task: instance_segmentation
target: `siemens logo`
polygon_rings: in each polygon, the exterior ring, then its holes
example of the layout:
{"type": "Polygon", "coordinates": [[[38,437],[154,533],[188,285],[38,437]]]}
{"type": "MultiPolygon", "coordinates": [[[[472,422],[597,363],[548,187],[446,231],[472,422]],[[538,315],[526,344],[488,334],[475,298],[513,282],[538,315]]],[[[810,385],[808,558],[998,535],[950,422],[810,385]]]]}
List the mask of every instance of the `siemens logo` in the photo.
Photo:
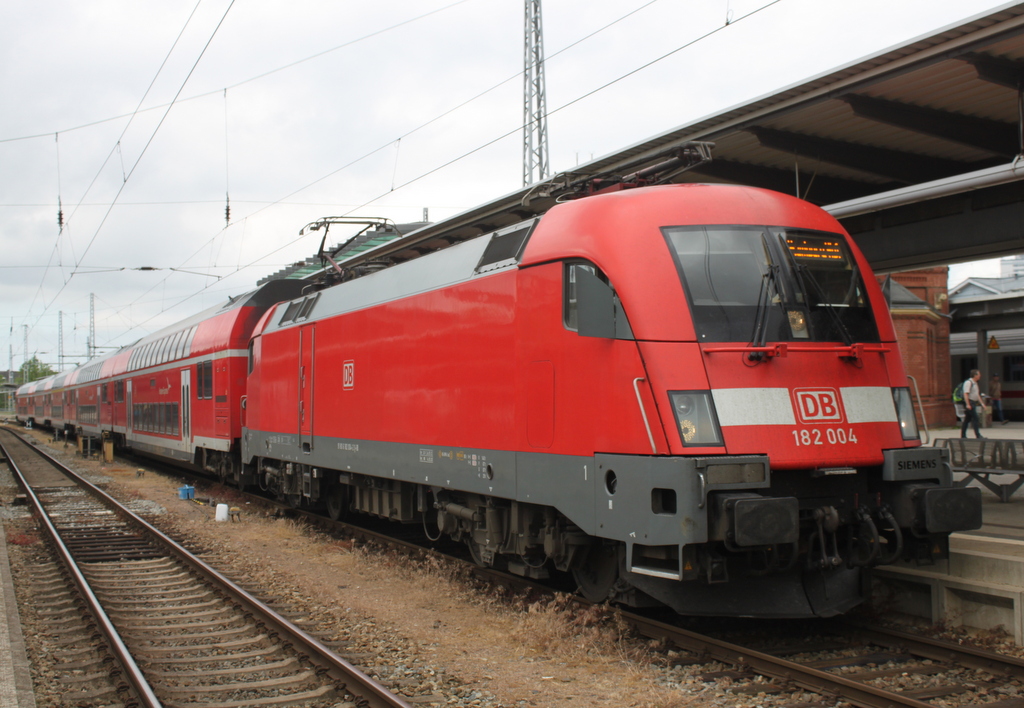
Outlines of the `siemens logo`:
{"type": "Polygon", "coordinates": [[[925,469],[936,469],[938,466],[938,461],[935,459],[922,459],[918,460],[902,460],[897,463],[897,469],[901,471],[925,469]]]}

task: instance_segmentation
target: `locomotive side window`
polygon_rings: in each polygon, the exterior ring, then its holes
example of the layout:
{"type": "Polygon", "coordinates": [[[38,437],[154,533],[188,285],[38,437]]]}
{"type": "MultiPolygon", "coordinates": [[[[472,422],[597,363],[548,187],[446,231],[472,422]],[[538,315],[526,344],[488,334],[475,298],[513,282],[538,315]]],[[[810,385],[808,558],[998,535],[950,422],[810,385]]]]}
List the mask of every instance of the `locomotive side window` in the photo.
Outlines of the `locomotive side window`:
{"type": "Polygon", "coordinates": [[[565,269],[564,282],[565,286],[563,320],[565,327],[571,331],[578,331],[578,304],[577,281],[577,272],[585,270],[595,275],[597,271],[596,266],[583,263],[567,263],[565,269]]]}
{"type": "Polygon", "coordinates": [[[749,342],[758,346],[770,341],[809,341],[878,342],[879,337],[862,277],[841,235],[751,226],[687,226],[662,229],[678,266],[700,342],[749,342]]]}
{"type": "Polygon", "coordinates": [[[289,304],[279,320],[279,324],[283,324],[291,321],[295,319],[296,314],[301,307],[304,301],[299,301],[289,304]]]}
{"type": "Polygon", "coordinates": [[[633,335],[620,300],[607,276],[591,263],[583,262],[567,262],[564,269],[563,284],[563,323],[566,328],[581,335],[618,339],[633,339],[633,335]]]}

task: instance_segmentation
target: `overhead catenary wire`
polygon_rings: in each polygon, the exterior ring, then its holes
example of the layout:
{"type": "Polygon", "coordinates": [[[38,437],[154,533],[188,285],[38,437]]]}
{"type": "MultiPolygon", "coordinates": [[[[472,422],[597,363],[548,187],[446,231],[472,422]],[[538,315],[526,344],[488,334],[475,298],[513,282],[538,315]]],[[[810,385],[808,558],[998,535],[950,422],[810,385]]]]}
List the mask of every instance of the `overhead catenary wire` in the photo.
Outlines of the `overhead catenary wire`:
{"type": "MultiPolygon", "coordinates": [[[[124,188],[137,167],[162,126],[175,102],[212,42],[234,4],[236,0],[231,0],[206,43],[196,59],[172,100],[133,164],[106,211],[80,258],[76,260],[76,268],[82,262],[98,236],[124,188]]],[[[71,275],[60,288],[57,293],[44,308],[44,313],[49,309],[74,275],[74,270],[71,275]]]]}
{"type": "MultiPolygon", "coordinates": [[[[249,83],[262,79],[345,48],[453,8],[472,0],[457,0],[447,5],[361,36],[317,53],[270,70],[227,86],[224,90],[237,88],[249,83]]],[[[160,104],[141,110],[137,109],[131,113],[121,114],[58,130],[58,132],[66,133],[93,127],[139,114],[168,107],[170,104],[160,104]]],[[[5,143],[36,139],[49,136],[51,132],[4,138],[0,138],[0,143],[5,143]]],[[[222,88],[186,97],[175,102],[180,103],[201,99],[220,93],[222,88]]]]}
{"type": "Polygon", "coordinates": [[[57,184],[58,210],[57,218],[58,226],[58,239],[63,229],[64,223],[61,194],[61,180],[60,161],[59,138],[59,133],[54,134],[56,158],[57,184]]]}
{"type": "MultiPolygon", "coordinates": [[[[123,129],[114,146],[99,168],[69,217],[69,221],[73,218],[79,207],[99,178],[113,154],[120,149],[120,143],[149,93],[202,2],[198,0],[182,28],[178,34],[139,101],[134,112],[128,116],[129,120],[123,129]]],[[[30,313],[43,288],[46,277],[46,272],[44,272],[37,290],[28,309],[30,313]]],[[[64,282],[51,302],[44,306],[44,314],[70,281],[70,276],[64,282]]],[[[59,254],[60,242],[60,237],[66,229],[62,228],[50,257],[51,264],[54,254],[59,254]]],[[[69,238],[69,243],[76,268],[80,261],[74,253],[73,244],[69,238]]],[[[127,180],[126,176],[121,188],[127,180]]]]}
{"type": "MultiPolygon", "coordinates": [[[[470,1],[471,0],[457,0],[449,5],[422,14],[404,21],[397,23],[324,51],[250,78],[227,87],[223,91],[251,82],[311,60],[329,53],[395,29],[438,13],[470,1]]],[[[166,110],[164,114],[149,140],[130,171],[125,175],[121,186],[103,217],[100,224],[86,248],[81,257],[74,259],[76,270],[82,262],[95,241],[97,235],[109,216],[128,180],[137,165],[172,107],[177,103],[181,93],[188,80],[187,76],[170,104],[164,104],[166,110]]],[[[129,125],[134,117],[141,112],[141,106],[160,73],[195,13],[201,1],[195,7],[189,17],[157,72],[135,110],[130,116],[129,125]]],[[[66,278],[57,292],[49,302],[44,305],[43,313],[46,313],[63,291],[76,272],[73,272],[66,278]]],[[[114,151],[112,150],[93,179],[82,198],[83,201],[105,168],[114,151]]],[[[30,304],[28,310],[30,313],[43,289],[47,274],[45,271],[41,278],[39,287],[30,304]]],[[[232,0],[214,31],[214,36],[220,27],[228,12],[234,4],[234,0],[232,0]]],[[[230,226],[229,211],[229,201],[225,209],[226,222],[230,226]]],[[[127,125],[115,145],[115,149],[119,149],[120,141],[128,127],[127,125]]],[[[211,95],[219,91],[208,92],[192,98],[198,98],[211,95]]],[[[88,125],[95,125],[105,122],[110,119],[94,122],[88,125]]],[[[200,54],[200,59],[209,45],[209,41],[200,54]]],[[[0,143],[9,142],[15,139],[0,139],[0,143]]],[[[190,77],[195,68],[195,64],[189,72],[190,77]]],[[[76,206],[71,216],[73,216],[78,207],[76,206]]],[[[25,136],[25,138],[39,136],[25,136]]],[[[213,35],[209,40],[212,41],[213,35]]],[[[194,254],[188,258],[194,257],[194,254]]]]}
{"type": "MultiPolygon", "coordinates": [[[[765,4],[701,35],[567,102],[548,112],[549,116],[564,110],[658,63],[745,20],[783,1],[771,0],[765,4]]],[[[390,193],[411,185],[519,132],[523,126],[517,127],[498,136],[378,195],[349,211],[344,215],[349,215],[386,196],[390,193]]],[[[284,199],[293,196],[328,177],[382,150],[397,141],[392,141],[379,147],[329,174],[287,195],[284,199]]],[[[168,311],[177,307],[206,292],[211,285],[207,285],[177,301],[168,308],[154,314],[135,326],[140,327],[168,311]]],[[[236,273],[251,267],[299,241],[301,236],[291,240],[284,244],[238,268],[236,273]]],[[[212,239],[199,248],[200,252],[212,239]]],[[[155,286],[141,296],[153,290],[155,286]]]]}
{"type": "MultiPolygon", "coordinates": [[[[289,198],[306,190],[325,180],[346,170],[414,134],[499,88],[509,82],[521,78],[524,72],[519,71],[497,83],[437,115],[394,139],[382,144],[332,171],[274,201],[265,204],[255,211],[248,214],[246,218],[250,218],[276,205],[287,202],[289,198]]],[[[588,40],[661,0],[647,0],[649,1],[563,47],[547,57],[546,62],[588,40]]],[[[180,265],[185,265],[222,235],[224,229],[221,229],[189,255],[180,265]]],[[[165,282],[166,277],[141,294],[139,298],[144,297],[165,282]]],[[[358,209],[368,207],[366,202],[353,208],[349,213],[358,209]]],[[[263,257],[268,257],[282,249],[278,248],[263,257]]],[[[239,271],[250,266],[239,266],[239,271]]],[[[395,168],[397,172],[397,151],[395,168]]],[[[289,242],[286,247],[294,242],[289,242]]]]}
{"type": "Polygon", "coordinates": [[[230,226],[230,182],[229,159],[229,130],[227,93],[228,89],[226,87],[223,92],[224,102],[224,124],[225,168],[225,226],[230,226]]]}

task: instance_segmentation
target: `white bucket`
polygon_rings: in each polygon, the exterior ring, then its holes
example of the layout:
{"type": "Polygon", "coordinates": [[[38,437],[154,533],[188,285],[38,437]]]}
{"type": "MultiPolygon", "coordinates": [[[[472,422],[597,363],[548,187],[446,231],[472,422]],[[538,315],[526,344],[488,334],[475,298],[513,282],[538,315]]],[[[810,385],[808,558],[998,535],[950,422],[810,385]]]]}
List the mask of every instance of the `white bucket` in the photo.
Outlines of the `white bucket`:
{"type": "Polygon", "coordinates": [[[216,508],[215,517],[215,521],[220,522],[224,522],[228,520],[229,514],[229,508],[227,504],[217,504],[216,508]]]}

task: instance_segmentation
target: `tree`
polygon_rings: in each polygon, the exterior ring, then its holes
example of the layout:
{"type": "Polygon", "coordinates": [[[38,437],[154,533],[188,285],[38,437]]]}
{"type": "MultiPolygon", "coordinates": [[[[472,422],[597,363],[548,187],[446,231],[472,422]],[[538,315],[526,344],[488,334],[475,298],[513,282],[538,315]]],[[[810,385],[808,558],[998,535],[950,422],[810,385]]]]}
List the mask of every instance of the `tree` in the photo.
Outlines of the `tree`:
{"type": "Polygon", "coordinates": [[[37,380],[57,373],[52,367],[40,361],[34,356],[24,362],[19,371],[19,382],[23,384],[29,382],[37,380]]]}

